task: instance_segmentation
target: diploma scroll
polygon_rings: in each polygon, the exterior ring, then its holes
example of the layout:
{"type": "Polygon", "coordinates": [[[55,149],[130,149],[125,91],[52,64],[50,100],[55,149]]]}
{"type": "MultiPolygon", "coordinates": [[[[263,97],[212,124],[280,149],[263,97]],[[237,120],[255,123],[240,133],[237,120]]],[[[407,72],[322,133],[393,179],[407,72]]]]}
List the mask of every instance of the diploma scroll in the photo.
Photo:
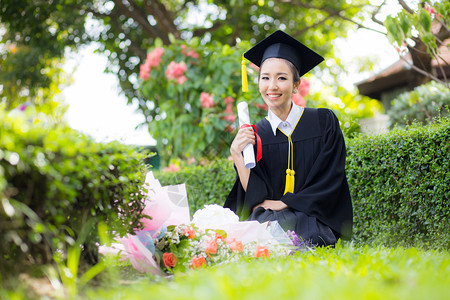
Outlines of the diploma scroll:
{"type": "MultiPolygon", "coordinates": [[[[247,102],[239,102],[237,105],[237,109],[239,122],[239,126],[246,124],[250,125],[250,120],[249,115],[248,106],[247,102]]],[[[243,151],[243,154],[244,162],[246,169],[250,169],[256,166],[254,152],[252,144],[247,144],[243,151]]]]}

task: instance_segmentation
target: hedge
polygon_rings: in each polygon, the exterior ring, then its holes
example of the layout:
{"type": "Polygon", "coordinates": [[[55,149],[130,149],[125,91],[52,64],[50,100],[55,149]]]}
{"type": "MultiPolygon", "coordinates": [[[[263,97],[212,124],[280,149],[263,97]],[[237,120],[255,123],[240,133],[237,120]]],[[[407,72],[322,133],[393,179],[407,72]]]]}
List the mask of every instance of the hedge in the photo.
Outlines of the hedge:
{"type": "MultiPolygon", "coordinates": [[[[24,114],[13,115],[0,110],[0,235],[2,239],[0,246],[0,269],[8,270],[12,266],[19,267],[31,263],[49,263],[57,251],[65,251],[77,238],[82,228],[88,224],[106,223],[110,229],[120,234],[127,232],[139,225],[139,219],[143,206],[142,196],[139,192],[145,177],[144,153],[139,153],[132,147],[115,142],[107,144],[97,143],[91,138],[83,135],[63,125],[36,124],[24,114]]],[[[95,244],[98,240],[97,229],[94,225],[83,247],[83,257],[93,263],[96,259],[96,249],[95,244]]]]}
{"type": "MultiPolygon", "coordinates": [[[[372,136],[361,135],[347,141],[347,173],[354,210],[354,223],[353,238],[355,242],[361,243],[410,246],[411,245],[450,248],[450,229],[449,225],[450,209],[449,205],[450,193],[450,121],[447,117],[432,125],[424,126],[415,124],[404,129],[397,128],[387,134],[372,136]]],[[[186,167],[175,173],[162,173],[157,175],[163,185],[186,183],[191,213],[209,203],[223,204],[235,180],[235,173],[231,163],[224,158],[204,167],[186,167]]]]}
{"type": "Polygon", "coordinates": [[[426,126],[415,124],[404,129],[397,128],[387,134],[372,136],[361,136],[351,140],[348,144],[348,150],[347,173],[354,206],[355,240],[359,242],[381,242],[391,245],[430,245],[437,247],[450,248],[450,141],[450,120],[446,118],[436,123],[426,126]]]}

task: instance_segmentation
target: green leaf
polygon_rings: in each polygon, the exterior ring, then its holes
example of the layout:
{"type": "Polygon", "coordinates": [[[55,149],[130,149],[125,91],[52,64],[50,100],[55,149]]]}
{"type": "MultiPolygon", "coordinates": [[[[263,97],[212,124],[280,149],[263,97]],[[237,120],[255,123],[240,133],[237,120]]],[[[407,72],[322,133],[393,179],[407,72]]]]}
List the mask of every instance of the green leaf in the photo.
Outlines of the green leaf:
{"type": "Polygon", "coordinates": [[[420,9],[419,14],[419,20],[421,25],[425,32],[430,32],[431,26],[431,18],[429,12],[424,9],[420,9]]]}

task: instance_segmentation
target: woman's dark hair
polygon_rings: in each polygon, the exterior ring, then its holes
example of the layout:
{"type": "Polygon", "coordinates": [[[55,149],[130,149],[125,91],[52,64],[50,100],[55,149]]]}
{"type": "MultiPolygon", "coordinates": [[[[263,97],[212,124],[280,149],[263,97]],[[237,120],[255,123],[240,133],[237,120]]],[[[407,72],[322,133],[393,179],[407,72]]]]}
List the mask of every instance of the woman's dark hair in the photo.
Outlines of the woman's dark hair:
{"type": "MultiPolygon", "coordinates": [[[[293,75],[293,84],[297,83],[300,79],[300,77],[299,73],[297,69],[294,65],[293,63],[286,59],[280,58],[282,59],[286,62],[293,75]]],[[[264,62],[263,62],[260,67],[258,75],[258,81],[259,83],[261,68],[264,62]]]]}

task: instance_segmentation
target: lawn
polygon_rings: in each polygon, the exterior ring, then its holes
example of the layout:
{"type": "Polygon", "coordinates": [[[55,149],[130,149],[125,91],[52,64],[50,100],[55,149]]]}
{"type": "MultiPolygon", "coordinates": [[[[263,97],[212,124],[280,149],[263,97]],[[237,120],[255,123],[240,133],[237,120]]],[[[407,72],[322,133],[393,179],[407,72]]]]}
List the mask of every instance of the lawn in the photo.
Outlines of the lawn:
{"type": "Polygon", "coordinates": [[[329,299],[447,299],[450,294],[450,255],[449,251],[423,250],[413,248],[358,247],[351,244],[339,245],[334,249],[324,248],[309,252],[300,253],[281,259],[253,258],[239,263],[217,266],[176,275],[168,278],[153,278],[142,276],[124,284],[111,283],[95,288],[91,287],[83,291],[81,298],[98,299],[214,299],[329,299]]]}

